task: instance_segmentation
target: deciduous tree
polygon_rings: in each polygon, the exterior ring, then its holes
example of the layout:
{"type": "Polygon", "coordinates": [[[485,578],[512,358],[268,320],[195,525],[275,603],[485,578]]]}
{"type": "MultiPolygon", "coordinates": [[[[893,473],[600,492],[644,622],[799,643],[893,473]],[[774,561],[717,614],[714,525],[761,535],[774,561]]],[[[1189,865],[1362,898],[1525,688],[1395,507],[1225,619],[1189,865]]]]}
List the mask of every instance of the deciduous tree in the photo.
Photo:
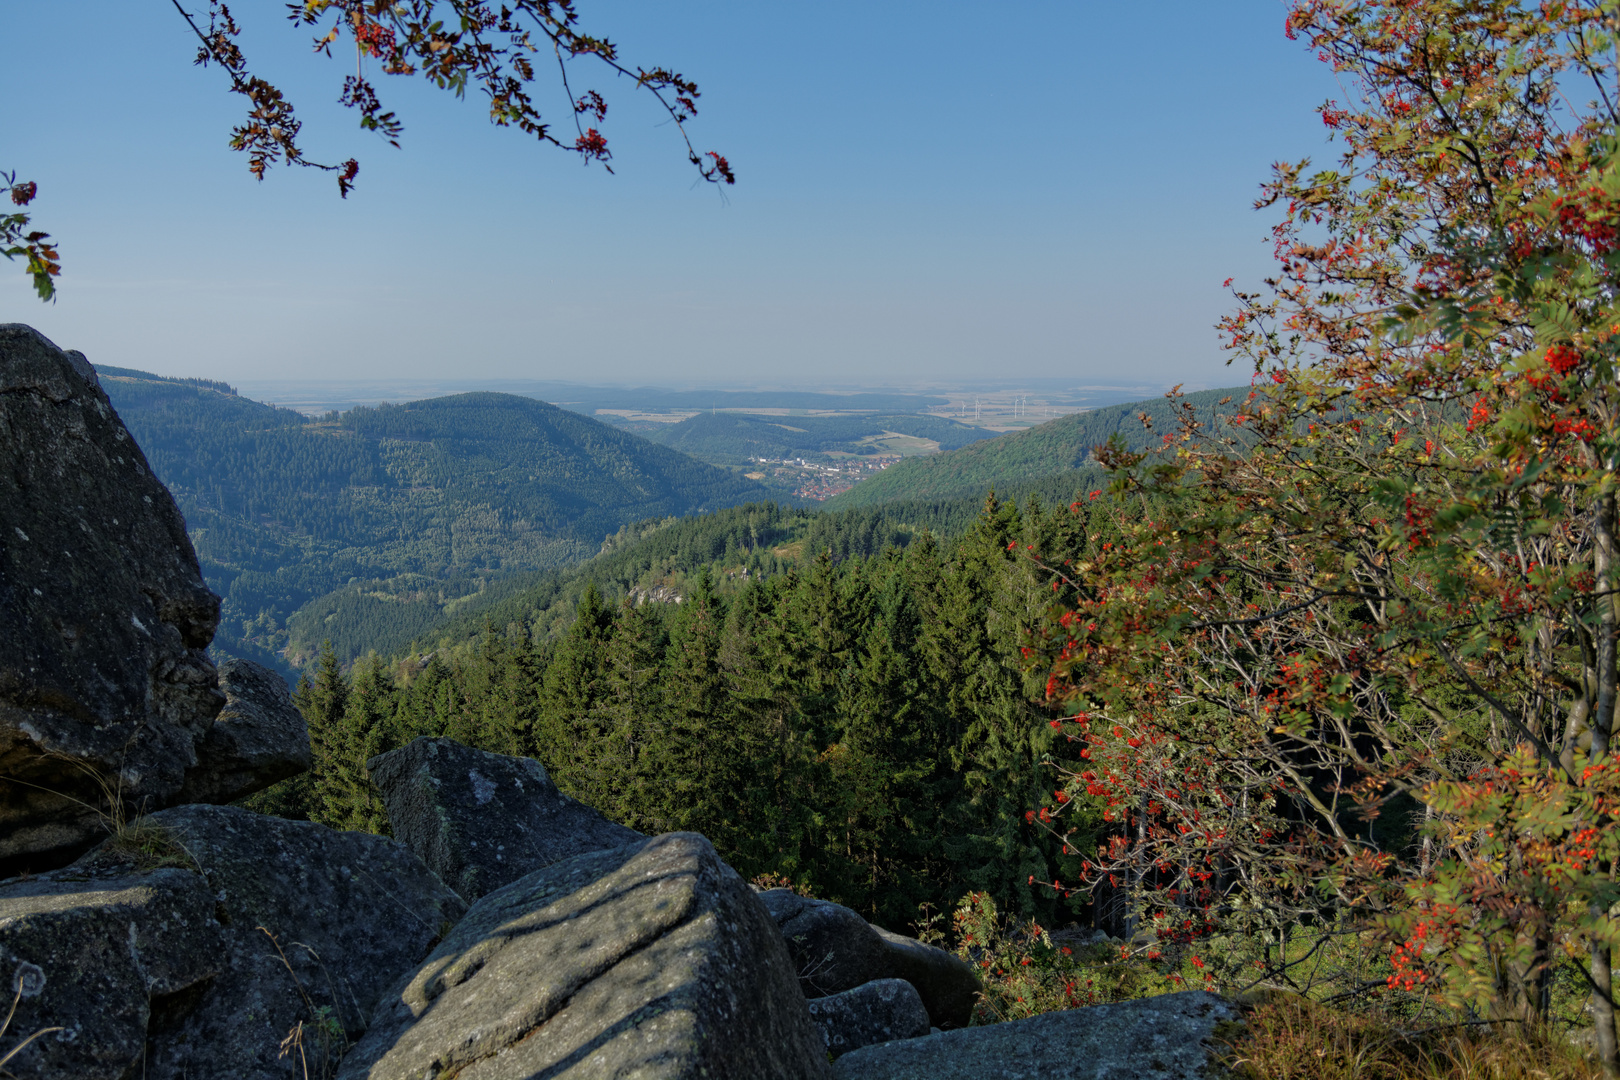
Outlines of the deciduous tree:
{"type": "Polygon", "coordinates": [[[1061,799],[1102,798],[1117,832],[1092,861],[1091,877],[1133,885],[1142,916],[1170,934],[1241,925],[1260,933],[1309,918],[1379,930],[1394,946],[1388,984],[1518,1019],[1540,1015],[1552,966],[1569,961],[1591,988],[1601,1059],[1617,1071],[1609,954],[1618,943],[1614,760],[1609,750],[1617,707],[1615,505],[1620,181],[1613,3],[1493,0],[1301,0],[1286,24],[1336,70],[1350,96],[1319,111],[1345,152],[1334,168],[1279,164],[1260,205],[1277,209],[1277,274],[1222,323],[1232,350],[1255,368],[1256,388],[1241,414],[1213,427],[1189,415],[1153,455],[1112,452],[1118,537],[1065,575],[1082,591],[1045,638],[1053,694],[1073,703],[1069,733],[1090,760],[1070,773],[1061,799]]]}

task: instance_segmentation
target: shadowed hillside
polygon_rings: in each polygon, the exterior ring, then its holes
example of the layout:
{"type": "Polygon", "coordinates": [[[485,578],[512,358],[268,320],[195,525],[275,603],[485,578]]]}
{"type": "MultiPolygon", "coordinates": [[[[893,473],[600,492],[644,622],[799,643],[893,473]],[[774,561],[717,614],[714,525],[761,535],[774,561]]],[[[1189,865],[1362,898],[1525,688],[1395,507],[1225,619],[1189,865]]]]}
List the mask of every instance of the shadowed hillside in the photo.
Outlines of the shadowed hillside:
{"type": "Polygon", "coordinates": [[[604,536],[631,521],[699,512],[759,499],[759,485],[634,435],[534,399],[485,392],[353,411],[313,419],[242,398],[219,382],[171,379],[110,367],[100,372],[104,389],[184,513],[210,586],[226,600],[217,641],[222,649],[267,661],[286,643],[285,621],[302,603],[352,582],[414,574],[438,579],[471,578],[484,581],[506,573],[566,565],[596,552],[604,536]]]}

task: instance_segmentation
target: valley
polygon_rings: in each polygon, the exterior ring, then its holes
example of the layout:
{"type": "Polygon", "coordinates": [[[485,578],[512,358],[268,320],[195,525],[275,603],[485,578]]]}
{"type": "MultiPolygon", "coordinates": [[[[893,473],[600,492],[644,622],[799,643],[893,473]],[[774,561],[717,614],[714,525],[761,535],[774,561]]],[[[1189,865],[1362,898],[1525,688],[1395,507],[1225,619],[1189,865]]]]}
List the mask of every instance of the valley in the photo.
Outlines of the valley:
{"type": "Polygon", "coordinates": [[[1110,406],[1008,436],[930,411],[886,412],[879,409],[949,410],[950,399],[929,395],[729,392],[727,407],[658,422],[623,418],[691,404],[692,392],[598,391],[577,403],[595,409],[625,408],[614,425],[533,398],[488,390],[391,404],[348,385],[318,396],[351,402],[346,412],[313,413],[251,400],[219,380],[177,379],[106,365],[102,385],[183,510],[207,580],[225,603],[215,651],[268,663],[291,678],[330,640],[345,664],[370,651],[397,656],[415,645],[468,639],[485,619],[520,623],[546,638],[561,633],[587,576],[616,597],[680,584],[705,566],[725,581],[775,574],[824,549],[841,558],[871,556],[922,533],[954,536],[970,523],[986,489],[1068,503],[1091,474],[1066,466],[1086,458],[1077,441],[1122,429],[1135,406],[1110,406]],[[928,481],[888,482],[926,463],[928,481]],[[810,508],[822,503],[858,514],[819,515],[810,508]],[[871,411],[833,411],[831,405],[867,405],[871,411]]]}

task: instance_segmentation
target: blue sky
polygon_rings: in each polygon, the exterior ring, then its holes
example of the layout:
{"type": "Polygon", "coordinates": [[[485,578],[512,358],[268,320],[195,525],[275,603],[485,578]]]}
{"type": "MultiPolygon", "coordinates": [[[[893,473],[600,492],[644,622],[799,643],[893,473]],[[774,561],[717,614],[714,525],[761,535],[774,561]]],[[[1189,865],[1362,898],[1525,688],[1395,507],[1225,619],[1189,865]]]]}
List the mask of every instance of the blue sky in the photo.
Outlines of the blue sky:
{"type": "Polygon", "coordinates": [[[1272,160],[1333,154],[1312,107],[1340,92],[1327,69],[1285,36],[1279,0],[1020,3],[579,0],[586,25],[614,39],[631,62],[667,64],[696,79],[703,93],[693,142],[729,155],[740,180],[724,197],[694,180],[676,135],[629,86],[578,69],[574,84],[603,90],[617,176],[488,125],[480,99],[456,100],[416,81],[381,79],[386,100],[406,121],[403,150],[389,148],[333,103],[352,60],[310,56],[307,33],[284,22],[280,0],[237,0],[249,59],[298,104],[310,156],[361,158],[358,192],[342,202],[329,176],[281,170],[258,184],[224,142],[241,109],[218,71],[192,67],[193,42],[168,0],[62,0],[0,7],[8,60],[0,69],[0,166],[40,183],[35,219],[59,240],[66,265],[57,304],[39,305],[17,264],[0,264],[0,321],[25,321],[96,362],[226,379],[523,378],[666,384],[887,385],[1027,378],[1106,384],[1247,382],[1225,366],[1212,325],[1229,304],[1222,279],[1255,285],[1268,270],[1270,217],[1250,207],[1272,160]]]}

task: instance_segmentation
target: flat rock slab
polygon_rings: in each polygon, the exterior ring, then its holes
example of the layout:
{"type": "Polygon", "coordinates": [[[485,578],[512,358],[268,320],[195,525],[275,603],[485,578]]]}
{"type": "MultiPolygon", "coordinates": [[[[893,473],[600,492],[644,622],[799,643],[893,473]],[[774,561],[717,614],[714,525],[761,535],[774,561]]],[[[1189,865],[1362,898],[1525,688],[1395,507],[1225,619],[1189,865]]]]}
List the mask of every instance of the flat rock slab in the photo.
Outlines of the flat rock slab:
{"type": "Polygon", "coordinates": [[[336,831],[311,822],[295,822],[223,806],[184,806],[151,815],[149,821],[169,831],[197,863],[217,908],[223,942],[220,971],[200,1003],[153,1033],[144,1074],[148,1080],[251,1079],[304,1076],[298,1049],[280,1057],[282,1041],[298,1031],[310,1075],[329,1075],[338,1055],[361,1035],[381,994],[413,969],[465,911],[465,905],[411,853],[395,841],[365,833],[336,831]]]}
{"type": "Polygon", "coordinates": [[[982,985],[969,963],[943,949],[872,926],[853,910],[825,901],[799,896],[786,889],[772,889],[758,894],[784,937],[807,999],[848,991],[876,979],[903,978],[916,988],[935,1027],[950,1028],[967,1026],[982,985]]]}
{"type": "Polygon", "coordinates": [[[306,723],[294,705],[283,677],[257,663],[232,657],[218,664],[218,686],[225,696],[225,705],[197,746],[197,763],[186,772],[179,800],[188,803],[220,803],[232,801],[309,770],[312,758],[306,723]]]}
{"type": "Polygon", "coordinates": [[[0,1052],[44,1028],[61,1028],[29,1043],[7,1066],[12,1074],[37,1080],[116,1080],[139,1073],[151,1018],[169,1000],[217,975],[222,965],[222,936],[213,898],[203,878],[187,869],[165,868],[142,874],[123,869],[71,869],[0,883],[0,968],[7,1006],[21,981],[24,991],[0,1052]]]}
{"type": "Polygon", "coordinates": [[[479,751],[448,738],[419,738],[404,747],[371,759],[366,768],[381,793],[393,836],[415,851],[445,883],[471,902],[531,872],[580,854],[614,848],[646,838],[642,834],[607,820],[595,810],[559,792],[539,761],[479,751]]]}
{"type": "Polygon", "coordinates": [[[844,1055],[834,1063],[835,1080],[1205,1080],[1213,1075],[1210,1068],[1216,1024],[1239,1019],[1237,1009],[1214,994],[1195,991],[1052,1013],[1004,1023],[937,1033],[921,1038],[869,1046],[844,1055]]]}
{"type": "Polygon", "coordinates": [[[0,326],[0,777],[0,860],[62,852],[57,866],[105,835],[97,813],[76,803],[104,804],[100,781],[113,783],[128,807],[169,805],[177,797],[200,740],[223,702],[206,650],[217,626],[220,603],[204,582],[180,512],[110,405],[85,357],[61,350],[30,327],[6,323],[0,326]]]}
{"type": "Polygon", "coordinates": [[[811,999],[808,1003],[811,1018],[820,1032],[828,1054],[837,1057],[868,1045],[901,1039],[917,1038],[929,1034],[931,1025],[927,1011],[915,987],[904,979],[881,979],[837,994],[811,999]]]}
{"type": "Polygon", "coordinates": [[[755,895],[699,835],[675,832],[609,851],[583,854],[528,875],[480,900],[418,970],[400,983],[381,1007],[365,1037],[343,1062],[339,1080],[412,1080],[452,1073],[460,1080],[600,1080],[604,1078],[741,1080],[827,1078],[827,1056],[811,1023],[782,939],[755,895]]]}

